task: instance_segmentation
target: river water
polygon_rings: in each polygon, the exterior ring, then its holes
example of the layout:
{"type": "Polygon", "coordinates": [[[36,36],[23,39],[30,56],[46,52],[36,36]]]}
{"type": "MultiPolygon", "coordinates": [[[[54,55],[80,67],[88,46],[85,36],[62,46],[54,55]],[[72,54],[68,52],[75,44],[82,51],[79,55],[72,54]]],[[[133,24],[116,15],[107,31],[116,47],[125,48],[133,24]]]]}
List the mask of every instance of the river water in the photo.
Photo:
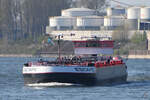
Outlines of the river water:
{"type": "Polygon", "coordinates": [[[0,61],[0,100],[150,100],[150,59],[132,59],[127,60],[128,72],[128,82],[124,84],[109,86],[98,86],[88,87],[79,85],[67,84],[55,83],[37,84],[26,86],[24,86],[23,77],[21,73],[22,71],[22,65],[26,62],[31,60],[35,61],[39,58],[6,58],[2,58],[1,56],[0,61]]]}

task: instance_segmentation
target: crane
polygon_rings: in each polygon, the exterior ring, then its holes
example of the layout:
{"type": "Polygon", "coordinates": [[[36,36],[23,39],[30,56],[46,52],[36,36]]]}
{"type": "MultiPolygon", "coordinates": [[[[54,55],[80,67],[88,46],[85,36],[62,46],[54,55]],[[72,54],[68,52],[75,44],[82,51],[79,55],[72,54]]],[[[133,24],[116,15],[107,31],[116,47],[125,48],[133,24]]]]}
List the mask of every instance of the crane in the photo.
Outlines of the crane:
{"type": "Polygon", "coordinates": [[[115,0],[110,0],[121,5],[124,5],[130,7],[135,6],[133,5],[132,5],[122,2],[115,0]]]}

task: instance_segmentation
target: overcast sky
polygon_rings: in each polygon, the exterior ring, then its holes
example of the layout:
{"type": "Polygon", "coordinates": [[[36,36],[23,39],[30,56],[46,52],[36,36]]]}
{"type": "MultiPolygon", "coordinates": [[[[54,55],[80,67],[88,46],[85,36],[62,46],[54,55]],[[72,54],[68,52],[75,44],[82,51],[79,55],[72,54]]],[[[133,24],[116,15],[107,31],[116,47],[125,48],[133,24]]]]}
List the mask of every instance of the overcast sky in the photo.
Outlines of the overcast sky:
{"type": "MultiPolygon", "coordinates": [[[[118,1],[132,5],[139,6],[150,6],[150,0],[115,0],[118,1]]],[[[118,5],[120,4],[116,3],[112,2],[112,5],[118,5]]]]}

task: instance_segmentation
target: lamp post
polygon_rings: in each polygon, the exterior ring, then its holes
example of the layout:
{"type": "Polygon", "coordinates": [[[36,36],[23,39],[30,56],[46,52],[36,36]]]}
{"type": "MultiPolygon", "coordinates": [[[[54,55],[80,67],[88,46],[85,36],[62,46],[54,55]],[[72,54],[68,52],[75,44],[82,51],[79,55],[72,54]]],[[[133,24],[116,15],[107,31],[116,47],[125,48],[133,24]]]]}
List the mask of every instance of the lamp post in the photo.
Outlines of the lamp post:
{"type": "Polygon", "coordinates": [[[75,34],[71,34],[73,33],[69,34],[70,35],[66,34],[65,35],[63,34],[59,34],[56,36],[54,37],[57,38],[58,38],[57,45],[58,43],[58,52],[57,50],[58,54],[58,59],[60,64],[61,59],[60,46],[60,39],[64,37],[62,36],[75,36],[75,34]]]}

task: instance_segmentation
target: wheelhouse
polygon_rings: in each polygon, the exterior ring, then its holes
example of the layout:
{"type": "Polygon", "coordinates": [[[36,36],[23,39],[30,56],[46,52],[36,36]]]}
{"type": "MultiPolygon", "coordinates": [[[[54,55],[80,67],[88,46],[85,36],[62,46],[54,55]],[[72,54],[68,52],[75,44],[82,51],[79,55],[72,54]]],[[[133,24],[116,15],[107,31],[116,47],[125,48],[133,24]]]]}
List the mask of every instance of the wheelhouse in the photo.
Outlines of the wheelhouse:
{"type": "Polygon", "coordinates": [[[103,41],[97,40],[87,40],[85,41],[73,41],[74,45],[74,50],[75,54],[113,54],[114,41],[110,40],[101,40],[103,41]]]}

